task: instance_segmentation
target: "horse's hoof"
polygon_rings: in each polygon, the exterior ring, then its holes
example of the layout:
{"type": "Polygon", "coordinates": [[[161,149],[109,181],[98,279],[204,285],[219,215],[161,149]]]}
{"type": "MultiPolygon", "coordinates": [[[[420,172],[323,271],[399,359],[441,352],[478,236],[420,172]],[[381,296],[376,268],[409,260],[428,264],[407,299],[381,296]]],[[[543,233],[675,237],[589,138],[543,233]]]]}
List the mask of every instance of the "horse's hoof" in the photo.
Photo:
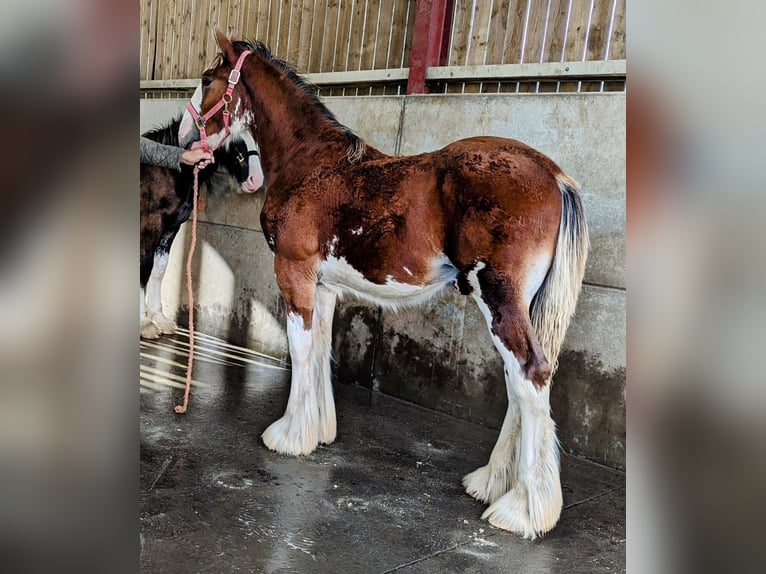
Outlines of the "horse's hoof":
{"type": "Polygon", "coordinates": [[[140,338],[147,339],[158,339],[162,333],[161,332],[157,325],[152,322],[141,324],[140,331],[140,338]]]}
{"type": "Polygon", "coordinates": [[[535,504],[536,508],[534,512],[530,513],[529,499],[523,489],[514,488],[494,502],[483,514],[482,518],[486,519],[494,526],[514,533],[528,539],[533,540],[551,530],[557,524],[561,511],[561,499],[555,496],[548,500],[539,499],[535,504]]]}
{"type": "Polygon", "coordinates": [[[151,315],[151,319],[156,326],[161,334],[172,334],[176,333],[177,329],[177,325],[175,321],[167,317],[161,313],[158,313],[151,315]]]}
{"type": "Polygon", "coordinates": [[[304,427],[297,429],[293,429],[294,421],[286,417],[282,417],[273,423],[266,429],[262,435],[263,442],[269,449],[279,453],[296,456],[307,455],[313,452],[316,448],[318,444],[318,440],[315,428],[313,431],[304,427]]]}

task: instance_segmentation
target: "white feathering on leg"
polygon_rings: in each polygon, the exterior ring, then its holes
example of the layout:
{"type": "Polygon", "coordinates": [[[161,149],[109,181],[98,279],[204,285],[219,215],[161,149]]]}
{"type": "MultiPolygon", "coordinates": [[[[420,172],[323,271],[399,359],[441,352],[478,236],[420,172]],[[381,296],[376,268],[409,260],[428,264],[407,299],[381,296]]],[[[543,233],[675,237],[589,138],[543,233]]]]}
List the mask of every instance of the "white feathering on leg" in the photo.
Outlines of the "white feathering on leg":
{"type": "Polygon", "coordinates": [[[312,330],[304,329],[303,318],[290,312],[287,321],[287,330],[292,366],[291,387],[287,405],[284,415],[267,428],[262,437],[267,447],[282,454],[303,455],[309,454],[315,450],[319,441],[319,410],[313,374],[313,351],[312,330]]]}

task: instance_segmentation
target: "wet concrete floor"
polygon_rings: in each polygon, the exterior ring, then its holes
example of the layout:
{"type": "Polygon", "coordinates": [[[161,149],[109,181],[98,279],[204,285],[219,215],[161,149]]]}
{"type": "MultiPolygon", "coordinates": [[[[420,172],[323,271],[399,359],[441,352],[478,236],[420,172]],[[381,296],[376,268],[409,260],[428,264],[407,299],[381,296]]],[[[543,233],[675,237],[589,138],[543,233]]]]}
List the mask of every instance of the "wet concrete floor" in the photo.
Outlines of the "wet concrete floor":
{"type": "Polygon", "coordinates": [[[531,542],[495,528],[480,518],[485,506],[463,492],[461,476],[486,463],[498,432],[364,389],[335,383],[339,435],[335,443],[300,459],[276,454],[263,447],[259,434],[282,414],[289,388],[289,367],[281,362],[202,334],[197,336],[192,390],[187,414],[176,415],[172,407],[182,401],[189,333],[181,331],[176,335],[141,343],[141,495],[141,571],[156,573],[291,573],[424,573],[439,572],[592,573],[625,571],[625,474],[562,454],[563,514],[557,527],[543,538],[531,542]]]}

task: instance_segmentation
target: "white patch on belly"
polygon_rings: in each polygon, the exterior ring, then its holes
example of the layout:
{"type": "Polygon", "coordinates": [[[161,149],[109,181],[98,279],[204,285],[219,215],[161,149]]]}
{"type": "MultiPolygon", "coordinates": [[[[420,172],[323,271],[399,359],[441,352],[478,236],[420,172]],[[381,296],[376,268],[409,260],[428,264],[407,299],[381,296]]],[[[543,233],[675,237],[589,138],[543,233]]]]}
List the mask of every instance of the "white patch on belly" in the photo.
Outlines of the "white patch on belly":
{"type": "Polygon", "coordinates": [[[393,309],[420,304],[438,295],[456,279],[458,272],[446,256],[441,256],[433,260],[431,276],[428,283],[419,285],[395,281],[389,274],[385,284],[379,284],[368,281],[361,273],[347,262],[345,257],[337,258],[331,255],[320,266],[320,283],[335,292],[340,296],[349,294],[382,306],[393,309]]]}
{"type": "Polygon", "coordinates": [[[363,232],[363,226],[362,228],[361,226],[356,229],[352,230],[351,233],[355,235],[361,235],[363,232]]]}

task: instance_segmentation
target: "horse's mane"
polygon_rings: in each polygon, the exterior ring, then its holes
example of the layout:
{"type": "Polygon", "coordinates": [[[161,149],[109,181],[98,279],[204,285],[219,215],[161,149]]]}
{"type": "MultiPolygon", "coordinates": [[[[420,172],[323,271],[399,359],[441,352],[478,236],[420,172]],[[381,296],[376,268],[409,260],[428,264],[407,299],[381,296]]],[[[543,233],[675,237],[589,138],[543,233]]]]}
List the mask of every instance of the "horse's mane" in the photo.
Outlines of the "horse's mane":
{"type": "Polygon", "coordinates": [[[171,120],[165,126],[158,126],[141,134],[141,135],[159,143],[170,145],[179,146],[178,131],[182,117],[180,113],[177,117],[171,120]]]}
{"type": "MultiPolygon", "coordinates": [[[[348,127],[339,122],[335,116],[317,96],[317,88],[300,75],[290,64],[274,56],[266,45],[262,41],[242,40],[233,41],[234,48],[241,51],[248,50],[252,51],[268,62],[272,63],[276,67],[307,97],[309,101],[321,115],[325,119],[348,139],[349,144],[347,152],[347,156],[350,163],[356,163],[364,156],[366,149],[366,142],[348,127]]],[[[214,67],[220,65],[224,62],[224,55],[219,53],[213,65],[214,67]]]]}

